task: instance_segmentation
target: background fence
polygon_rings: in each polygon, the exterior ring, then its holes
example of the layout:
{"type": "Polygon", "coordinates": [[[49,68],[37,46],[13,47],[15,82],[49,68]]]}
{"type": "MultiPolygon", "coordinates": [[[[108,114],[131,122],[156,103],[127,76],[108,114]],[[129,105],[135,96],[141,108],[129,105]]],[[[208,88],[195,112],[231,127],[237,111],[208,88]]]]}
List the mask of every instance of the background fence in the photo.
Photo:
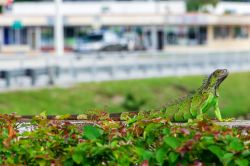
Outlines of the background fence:
{"type": "Polygon", "coordinates": [[[94,81],[115,80],[141,78],[155,77],[176,76],[186,75],[207,74],[218,68],[227,68],[231,72],[246,71],[250,71],[250,52],[218,52],[189,54],[178,54],[162,52],[119,52],[107,53],[93,53],[86,55],[68,55],[59,57],[43,55],[34,57],[22,56],[0,57],[0,88],[3,90],[13,88],[37,87],[51,85],[51,84],[62,85],[68,85],[73,83],[94,81]]]}

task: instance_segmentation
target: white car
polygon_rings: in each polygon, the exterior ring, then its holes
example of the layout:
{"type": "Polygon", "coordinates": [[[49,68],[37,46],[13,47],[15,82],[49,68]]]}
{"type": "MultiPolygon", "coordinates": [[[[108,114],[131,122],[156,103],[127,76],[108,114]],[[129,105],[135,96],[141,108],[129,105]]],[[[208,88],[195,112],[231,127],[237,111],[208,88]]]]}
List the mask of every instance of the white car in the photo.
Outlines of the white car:
{"type": "Polygon", "coordinates": [[[119,37],[119,36],[112,32],[107,31],[105,32],[94,32],[87,35],[83,38],[78,41],[76,45],[73,49],[76,52],[82,52],[101,51],[118,51],[127,50],[128,47],[125,39],[119,37]]]}

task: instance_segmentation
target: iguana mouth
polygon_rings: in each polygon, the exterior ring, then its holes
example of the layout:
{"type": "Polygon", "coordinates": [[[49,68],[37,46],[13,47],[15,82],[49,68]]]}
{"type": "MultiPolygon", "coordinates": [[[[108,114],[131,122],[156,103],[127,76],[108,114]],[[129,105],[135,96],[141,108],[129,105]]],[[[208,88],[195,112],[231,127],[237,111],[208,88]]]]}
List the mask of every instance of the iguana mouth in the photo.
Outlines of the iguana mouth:
{"type": "Polygon", "coordinates": [[[223,69],[222,71],[223,71],[221,75],[220,75],[218,80],[216,84],[216,87],[218,87],[227,77],[229,73],[227,69],[223,69]]]}
{"type": "Polygon", "coordinates": [[[222,71],[223,71],[221,75],[219,77],[216,83],[215,88],[215,95],[218,96],[219,96],[218,92],[217,91],[220,85],[227,77],[229,73],[227,69],[223,69],[222,71]]]}

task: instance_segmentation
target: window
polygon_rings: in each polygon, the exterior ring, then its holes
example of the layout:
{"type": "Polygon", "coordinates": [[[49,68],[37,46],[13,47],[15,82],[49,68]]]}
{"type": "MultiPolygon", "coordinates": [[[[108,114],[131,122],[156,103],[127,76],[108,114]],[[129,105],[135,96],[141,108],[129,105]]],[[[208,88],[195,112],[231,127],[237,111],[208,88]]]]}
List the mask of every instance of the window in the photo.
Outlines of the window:
{"type": "Polygon", "coordinates": [[[177,27],[167,27],[167,29],[165,29],[165,39],[167,44],[170,45],[201,45],[206,43],[207,39],[207,28],[202,26],[192,26],[188,27],[184,26],[179,26],[177,27]]]}
{"type": "Polygon", "coordinates": [[[216,26],[214,29],[214,38],[217,39],[223,39],[231,37],[230,36],[230,28],[226,26],[216,26]]]}
{"type": "Polygon", "coordinates": [[[42,38],[41,42],[42,46],[53,46],[54,44],[54,35],[53,28],[51,27],[42,27],[41,32],[41,38],[42,38]]]}
{"type": "Polygon", "coordinates": [[[242,26],[244,27],[236,26],[238,27],[234,27],[233,32],[233,37],[236,38],[248,38],[248,36],[249,30],[247,26],[242,26]]]}
{"type": "Polygon", "coordinates": [[[86,42],[97,42],[103,40],[103,35],[101,34],[91,34],[86,36],[82,39],[86,42]]]}
{"type": "Polygon", "coordinates": [[[18,45],[27,44],[27,28],[17,29],[13,29],[9,27],[5,27],[4,30],[4,44],[9,45],[18,45]]]}

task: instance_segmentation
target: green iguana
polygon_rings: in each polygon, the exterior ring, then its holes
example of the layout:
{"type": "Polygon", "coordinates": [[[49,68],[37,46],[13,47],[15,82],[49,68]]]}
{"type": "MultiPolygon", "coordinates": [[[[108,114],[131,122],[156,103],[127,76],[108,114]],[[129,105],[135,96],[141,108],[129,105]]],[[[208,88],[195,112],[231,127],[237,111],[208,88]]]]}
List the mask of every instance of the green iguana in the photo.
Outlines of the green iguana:
{"type": "MultiPolygon", "coordinates": [[[[193,95],[189,95],[189,96],[175,103],[168,106],[167,108],[161,109],[161,113],[163,112],[164,116],[170,119],[171,121],[176,122],[185,122],[189,120],[190,119],[201,119],[203,118],[203,114],[207,112],[210,108],[213,108],[215,112],[216,118],[220,121],[222,121],[220,110],[218,106],[218,98],[219,96],[218,89],[220,85],[223,81],[228,75],[228,71],[225,69],[217,69],[207,78],[203,84],[193,95]]],[[[64,119],[72,120],[85,119],[89,119],[90,115],[83,114],[79,115],[74,115],[62,116],[65,117],[61,119],[64,119]]],[[[122,115],[124,115],[124,113],[111,113],[109,116],[114,119],[120,120],[122,115]]],[[[52,115],[51,116],[47,116],[48,119],[60,119],[60,116],[56,116],[52,115]]],[[[20,118],[28,119],[32,118],[32,116],[21,116],[20,118]]],[[[138,112],[133,112],[133,114],[138,114],[138,112]]]]}
{"type": "Polygon", "coordinates": [[[201,119],[203,118],[203,114],[207,112],[210,108],[213,108],[215,113],[216,118],[220,121],[222,121],[222,119],[220,111],[218,104],[218,98],[219,96],[218,89],[220,85],[228,75],[228,71],[225,69],[217,69],[205,80],[203,84],[194,94],[187,97],[174,104],[170,105],[165,109],[161,110],[165,112],[166,116],[170,118],[172,120],[170,121],[178,122],[187,121],[190,119],[197,119],[195,118],[201,119]]]}

